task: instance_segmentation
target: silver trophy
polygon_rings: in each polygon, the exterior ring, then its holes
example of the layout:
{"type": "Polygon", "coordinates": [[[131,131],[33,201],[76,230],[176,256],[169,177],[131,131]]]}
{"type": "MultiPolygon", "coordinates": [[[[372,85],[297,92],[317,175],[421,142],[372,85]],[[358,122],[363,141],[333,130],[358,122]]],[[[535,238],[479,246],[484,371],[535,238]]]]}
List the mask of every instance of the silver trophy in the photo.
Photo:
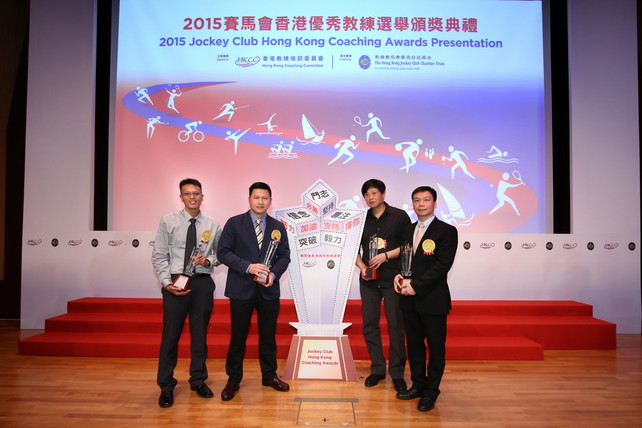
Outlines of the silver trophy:
{"type": "MultiPolygon", "coordinates": [[[[280,241],[276,240],[277,239],[272,239],[269,243],[265,256],[262,263],[269,268],[271,267],[274,260],[274,257],[280,241]]],[[[268,281],[268,274],[262,273],[254,276],[253,280],[263,285],[267,285],[268,281]]]]}
{"type": "MultiPolygon", "coordinates": [[[[378,253],[379,247],[379,240],[376,234],[369,237],[368,254],[368,259],[369,263],[378,253]]],[[[380,273],[378,268],[371,267],[367,267],[365,272],[364,279],[369,280],[380,279],[380,273]]]]}
{"type": "Polygon", "coordinates": [[[195,258],[199,256],[204,254],[204,246],[199,243],[192,251],[189,260],[184,268],[182,273],[177,277],[173,283],[173,285],[182,290],[187,290],[189,287],[189,283],[191,278],[195,273],[195,267],[194,262],[195,258]]]}
{"type": "Polygon", "coordinates": [[[413,246],[408,243],[400,247],[401,269],[401,275],[404,277],[401,281],[401,288],[411,284],[412,280],[412,272],[411,268],[412,264],[413,246]]]}

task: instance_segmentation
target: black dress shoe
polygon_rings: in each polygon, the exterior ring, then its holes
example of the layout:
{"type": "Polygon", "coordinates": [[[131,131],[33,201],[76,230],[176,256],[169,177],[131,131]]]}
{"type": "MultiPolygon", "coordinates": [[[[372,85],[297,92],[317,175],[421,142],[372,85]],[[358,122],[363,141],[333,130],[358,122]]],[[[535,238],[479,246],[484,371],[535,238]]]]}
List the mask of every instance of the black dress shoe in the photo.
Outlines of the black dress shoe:
{"type": "Polygon", "coordinates": [[[425,412],[429,411],[433,409],[435,405],[435,400],[431,398],[427,397],[422,397],[419,402],[417,408],[420,412],[425,412]]]}
{"type": "Polygon", "coordinates": [[[232,399],[235,395],[235,393],[239,390],[240,386],[241,385],[237,384],[227,383],[221,393],[221,397],[222,401],[228,401],[232,399]]]}
{"type": "Polygon", "coordinates": [[[404,391],[407,390],[407,386],[406,382],[403,378],[399,378],[397,379],[393,379],[394,389],[398,392],[404,391]]]}
{"type": "Polygon", "coordinates": [[[278,391],[285,392],[289,391],[289,385],[278,378],[274,377],[276,378],[270,379],[265,379],[262,381],[262,385],[271,387],[276,390],[278,391]]]}
{"type": "Polygon", "coordinates": [[[379,382],[381,380],[385,379],[385,375],[377,374],[371,374],[366,378],[365,382],[365,386],[367,387],[371,387],[376,386],[379,382]]]}
{"type": "Polygon", "coordinates": [[[211,398],[213,397],[213,393],[209,387],[204,383],[201,384],[196,386],[192,386],[190,387],[192,391],[196,391],[196,392],[199,397],[206,398],[211,398]]]}
{"type": "Polygon", "coordinates": [[[421,397],[422,393],[422,392],[417,389],[414,388],[414,387],[410,387],[412,388],[403,391],[399,391],[396,395],[396,398],[403,400],[409,400],[421,397]]]}
{"type": "Polygon", "coordinates": [[[171,391],[162,391],[159,397],[158,403],[161,408],[166,408],[171,407],[174,403],[173,392],[171,391]]]}

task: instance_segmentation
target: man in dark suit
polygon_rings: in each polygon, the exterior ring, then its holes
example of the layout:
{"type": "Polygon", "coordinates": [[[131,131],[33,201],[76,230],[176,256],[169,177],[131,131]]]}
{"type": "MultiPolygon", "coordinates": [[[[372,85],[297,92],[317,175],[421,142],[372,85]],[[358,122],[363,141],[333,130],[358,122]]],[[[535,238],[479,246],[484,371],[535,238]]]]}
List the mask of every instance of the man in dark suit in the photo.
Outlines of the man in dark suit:
{"type": "Polygon", "coordinates": [[[228,381],[221,394],[222,401],[231,400],[239,389],[243,373],[243,362],[252,314],[256,309],[259,335],[259,359],[262,376],[262,384],[273,388],[278,391],[289,391],[289,385],[278,378],[276,355],[277,346],[275,337],[278,313],[280,308],[280,288],[279,279],[286,270],[290,260],[290,253],[287,234],[283,224],[267,214],[272,200],[271,188],[266,183],[258,182],[252,184],[249,189],[249,211],[230,218],[224,226],[218,246],[217,259],[228,267],[228,271],[225,294],[230,300],[231,322],[232,331],[226,361],[226,370],[228,381]],[[271,266],[264,264],[265,255],[269,248],[271,241],[279,241],[271,266]]]}
{"type": "Polygon", "coordinates": [[[412,275],[410,284],[404,284],[402,275],[398,274],[394,280],[395,290],[401,294],[400,305],[403,315],[406,334],[407,352],[411,373],[412,387],[405,391],[397,392],[396,397],[403,400],[420,399],[417,407],[419,411],[428,411],[432,409],[440,392],[439,387],[445,368],[445,350],[447,323],[447,316],[451,308],[451,298],[447,280],[448,273],[454,261],[458,243],[458,233],[456,228],[436,218],[433,213],[437,205],[437,195],[435,190],[428,186],[420,186],[412,192],[413,208],[419,220],[403,231],[403,242],[413,243],[412,275]],[[426,343],[429,351],[429,359],[426,365],[426,343]]]}

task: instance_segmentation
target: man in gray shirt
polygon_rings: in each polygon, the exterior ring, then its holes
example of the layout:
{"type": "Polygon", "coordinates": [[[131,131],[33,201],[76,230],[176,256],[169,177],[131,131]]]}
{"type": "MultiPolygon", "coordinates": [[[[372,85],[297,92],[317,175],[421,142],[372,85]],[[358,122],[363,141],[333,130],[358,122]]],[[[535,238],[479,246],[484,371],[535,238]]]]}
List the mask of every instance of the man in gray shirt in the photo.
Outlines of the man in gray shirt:
{"type": "Polygon", "coordinates": [[[173,391],[178,381],[173,376],[177,361],[179,341],[187,315],[189,317],[191,343],[190,386],[200,397],[210,398],[214,395],[205,382],[208,376],[206,365],[207,351],[206,334],[213,307],[213,296],[215,285],[211,277],[213,267],[219,264],[216,255],[221,229],[218,222],[202,214],[200,208],[203,198],[201,183],[197,180],[188,178],[179,182],[180,198],[185,207],[182,210],[162,216],[155,240],[152,256],[152,263],[162,288],[163,304],[163,328],[157,376],[157,383],[162,390],[158,401],[160,407],[170,407],[174,404],[173,391]],[[176,280],[190,264],[194,266],[194,272],[187,287],[182,288],[176,280]],[[202,253],[192,260],[189,259],[194,246],[199,247],[202,253]]]}

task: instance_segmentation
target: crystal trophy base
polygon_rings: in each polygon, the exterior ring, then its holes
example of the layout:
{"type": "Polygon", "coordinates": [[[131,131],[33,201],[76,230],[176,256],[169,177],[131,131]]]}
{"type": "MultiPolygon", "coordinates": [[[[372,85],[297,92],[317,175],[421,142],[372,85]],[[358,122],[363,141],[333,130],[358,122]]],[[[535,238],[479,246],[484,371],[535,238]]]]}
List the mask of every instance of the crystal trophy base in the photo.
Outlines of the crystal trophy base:
{"type": "Polygon", "coordinates": [[[268,283],[268,275],[266,274],[258,274],[260,275],[255,275],[253,279],[254,281],[263,285],[267,285],[268,283]]]}
{"type": "Polygon", "coordinates": [[[172,285],[184,291],[189,289],[190,277],[190,276],[184,274],[180,274],[174,281],[172,285]]]}
{"type": "Polygon", "coordinates": [[[364,279],[368,280],[372,280],[379,279],[380,277],[380,272],[378,268],[374,268],[368,267],[367,266],[365,276],[364,274],[364,279]]]}
{"type": "Polygon", "coordinates": [[[410,286],[412,282],[412,278],[406,277],[404,277],[400,282],[402,288],[406,286],[410,286]]]}

